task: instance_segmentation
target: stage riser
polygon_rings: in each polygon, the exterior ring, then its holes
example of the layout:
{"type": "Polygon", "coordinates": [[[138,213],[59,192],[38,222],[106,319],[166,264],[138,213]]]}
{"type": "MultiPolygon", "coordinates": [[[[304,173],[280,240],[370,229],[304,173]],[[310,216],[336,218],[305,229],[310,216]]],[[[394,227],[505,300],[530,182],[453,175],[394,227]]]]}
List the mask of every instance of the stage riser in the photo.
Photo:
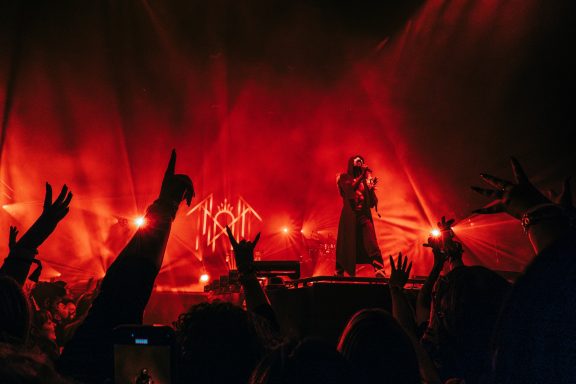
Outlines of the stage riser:
{"type": "Polygon", "coordinates": [[[336,344],[341,333],[350,317],[359,310],[365,308],[381,308],[391,311],[391,300],[388,285],[380,284],[352,284],[318,283],[311,286],[294,289],[269,289],[267,293],[280,323],[281,328],[285,335],[300,337],[310,336],[322,338],[332,343],[336,344]]]}
{"type": "MultiPolygon", "coordinates": [[[[295,288],[268,288],[267,293],[279,321],[283,334],[289,337],[299,338],[308,336],[321,338],[335,345],[348,320],[359,310],[366,308],[382,308],[391,312],[391,299],[387,284],[316,283],[310,286],[295,288]]],[[[239,305],[243,295],[236,294],[218,295],[203,293],[192,293],[154,292],[145,311],[144,323],[170,324],[177,319],[178,315],[186,311],[193,305],[215,299],[226,301],[239,305]]],[[[406,290],[409,300],[414,304],[418,290],[406,290]]]]}

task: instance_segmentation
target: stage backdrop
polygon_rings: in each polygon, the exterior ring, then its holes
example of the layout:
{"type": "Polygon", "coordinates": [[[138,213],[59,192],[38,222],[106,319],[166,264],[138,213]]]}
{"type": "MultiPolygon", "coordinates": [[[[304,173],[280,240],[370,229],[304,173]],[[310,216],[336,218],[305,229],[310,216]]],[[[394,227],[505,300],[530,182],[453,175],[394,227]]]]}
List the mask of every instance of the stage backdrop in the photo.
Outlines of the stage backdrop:
{"type": "Polygon", "coordinates": [[[379,179],[378,189],[380,218],[375,217],[378,241],[385,256],[402,251],[413,258],[415,275],[426,275],[431,265],[432,254],[422,246],[429,230],[441,216],[457,219],[455,231],[465,246],[465,262],[503,270],[521,270],[534,255],[519,224],[505,215],[473,217],[471,211],[489,202],[468,188],[482,183],[478,173],[485,172],[511,179],[510,156],[516,155],[537,187],[558,189],[564,177],[576,173],[574,142],[567,139],[574,123],[573,1],[532,0],[483,1],[415,0],[334,2],[327,0],[280,1],[184,0],[33,1],[5,0],[0,7],[0,113],[2,117],[0,179],[0,232],[5,234],[0,250],[7,255],[8,227],[16,224],[22,233],[40,213],[46,180],[57,190],[66,182],[74,194],[69,215],[40,250],[39,258],[46,264],[44,277],[72,280],[100,277],[136,228],[131,223],[155,199],[172,147],[178,151],[177,171],[193,178],[197,197],[190,208],[182,206],[173,228],[158,286],[198,288],[198,277],[205,271],[215,276],[225,270],[228,245],[221,233],[221,225],[233,223],[236,234],[251,237],[262,231],[257,256],[263,259],[301,259],[306,274],[333,274],[333,247],[341,204],[335,181],[351,155],[362,154],[379,179]]]}

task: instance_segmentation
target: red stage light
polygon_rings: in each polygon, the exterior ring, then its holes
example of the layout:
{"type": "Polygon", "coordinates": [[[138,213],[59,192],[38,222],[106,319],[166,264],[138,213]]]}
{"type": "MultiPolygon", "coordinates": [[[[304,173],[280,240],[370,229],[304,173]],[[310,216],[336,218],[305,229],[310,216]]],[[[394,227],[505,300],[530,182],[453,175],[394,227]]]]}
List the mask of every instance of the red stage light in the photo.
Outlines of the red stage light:
{"type": "Polygon", "coordinates": [[[206,283],[208,282],[210,278],[208,274],[205,273],[201,275],[199,279],[201,283],[206,283]]]}
{"type": "Polygon", "coordinates": [[[138,218],[134,219],[134,224],[139,228],[145,226],[146,222],[146,219],[143,217],[136,217],[138,218]]]}
{"type": "Polygon", "coordinates": [[[441,235],[441,231],[437,229],[432,229],[430,233],[432,237],[440,237],[441,235]]]}
{"type": "Polygon", "coordinates": [[[283,227],[282,230],[283,233],[287,234],[289,232],[288,227],[283,227]]]}

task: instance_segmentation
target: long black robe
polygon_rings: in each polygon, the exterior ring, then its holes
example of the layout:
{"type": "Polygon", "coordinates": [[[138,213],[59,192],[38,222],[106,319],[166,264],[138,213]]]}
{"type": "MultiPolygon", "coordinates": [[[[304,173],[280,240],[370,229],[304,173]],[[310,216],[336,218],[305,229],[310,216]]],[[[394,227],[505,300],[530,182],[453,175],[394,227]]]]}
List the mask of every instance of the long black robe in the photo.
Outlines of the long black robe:
{"type": "Polygon", "coordinates": [[[360,211],[355,210],[356,202],[356,191],[352,185],[354,177],[354,159],[358,156],[354,156],[349,159],[348,163],[347,172],[339,175],[337,182],[340,194],[342,197],[343,203],[339,223],[336,250],[336,255],[337,271],[340,267],[351,276],[355,275],[356,264],[370,264],[372,261],[364,247],[358,225],[359,217],[362,216],[368,217],[373,224],[373,221],[370,208],[376,206],[377,200],[373,189],[369,189],[363,180],[364,188],[363,194],[364,198],[364,202],[360,211]]]}

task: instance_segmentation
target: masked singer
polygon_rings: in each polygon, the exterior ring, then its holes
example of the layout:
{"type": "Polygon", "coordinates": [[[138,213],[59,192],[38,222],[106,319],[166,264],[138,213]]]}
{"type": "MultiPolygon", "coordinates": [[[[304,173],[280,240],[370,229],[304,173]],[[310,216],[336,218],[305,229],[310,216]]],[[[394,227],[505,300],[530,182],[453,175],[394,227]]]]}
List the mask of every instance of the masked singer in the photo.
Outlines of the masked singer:
{"type": "Polygon", "coordinates": [[[377,199],[374,189],[378,178],[372,177],[372,170],[366,165],[363,157],[358,155],[350,158],[348,162],[347,172],[339,174],[337,181],[339,192],[343,200],[343,205],[339,222],[336,249],[336,276],[344,276],[345,271],[349,276],[355,276],[356,270],[356,264],[372,264],[376,277],[385,277],[381,252],[377,242],[371,208],[377,208],[377,199]]]}

